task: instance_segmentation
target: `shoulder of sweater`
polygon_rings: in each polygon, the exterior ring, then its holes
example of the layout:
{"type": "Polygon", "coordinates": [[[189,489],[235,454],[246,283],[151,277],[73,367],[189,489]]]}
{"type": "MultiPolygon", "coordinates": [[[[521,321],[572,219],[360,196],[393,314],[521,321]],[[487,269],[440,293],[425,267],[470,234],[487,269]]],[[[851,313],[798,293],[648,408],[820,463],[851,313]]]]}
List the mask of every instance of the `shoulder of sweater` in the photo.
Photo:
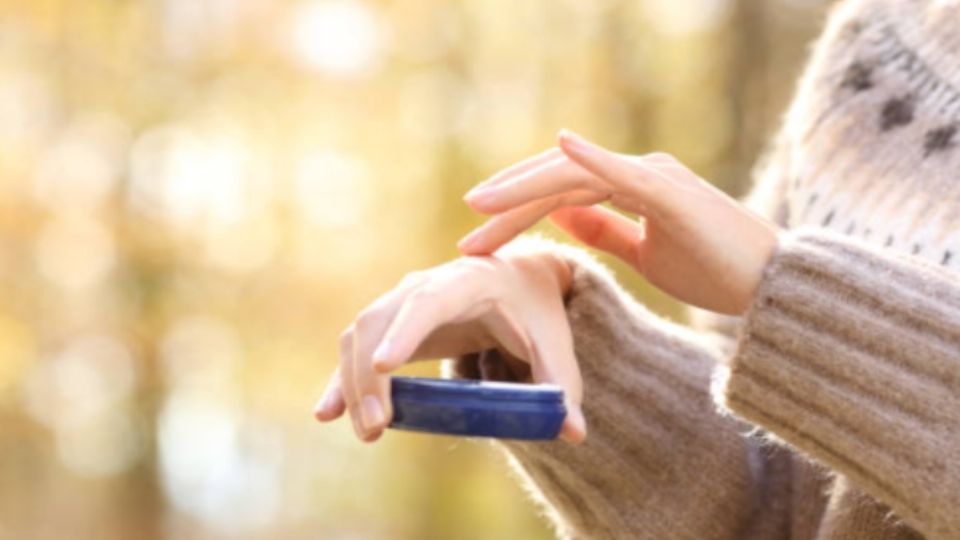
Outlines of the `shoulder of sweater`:
{"type": "MultiPolygon", "coordinates": [[[[956,88],[960,88],[960,72],[957,68],[960,58],[960,0],[841,0],[830,8],[824,30],[814,44],[809,67],[800,82],[801,90],[800,95],[812,93],[802,91],[806,87],[815,86],[819,81],[818,74],[838,72],[829,66],[850,60],[871,60],[862,56],[883,56],[884,51],[891,53],[884,61],[902,61],[920,65],[956,88]]],[[[804,108],[803,104],[794,103],[792,109],[804,108]]]]}

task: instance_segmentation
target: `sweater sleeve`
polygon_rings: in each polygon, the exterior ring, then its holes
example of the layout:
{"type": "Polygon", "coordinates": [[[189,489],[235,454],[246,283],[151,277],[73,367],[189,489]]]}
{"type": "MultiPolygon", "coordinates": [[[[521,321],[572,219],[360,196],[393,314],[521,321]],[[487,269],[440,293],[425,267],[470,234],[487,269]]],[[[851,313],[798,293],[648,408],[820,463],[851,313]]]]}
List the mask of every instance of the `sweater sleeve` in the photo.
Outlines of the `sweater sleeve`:
{"type": "Polygon", "coordinates": [[[744,319],[736,350],[718,370],[718,398],[729,410],[851,480],[876,499],[888,505],[896,515],[930,538],[960,538],[960,466],[955,462],[960,453],[960,282],[954,273],[925,261],[884,250],[824,230],[806,228],[783,233],[744,319]]]}
{"type": "MultiPolygon", "coordinates": [[[[718,414],[710,392],[711,374],[721,354],[699,334],[655,316],[632,299],[595,260],[579,249],[527,238],[513,249],[552,249],[562,254],[573,267],[572,287],[565,303],[584,386],[584,412],[588,427],[588,440],[577,446],[561,441],[539,442],[497,441],[533,496],[543,506],[561,538],[686,539],[747,539],[749,527],[756,527],[759,513],[773,519],[779,513],[758,508],[761,500],[772,504],[775,485],[766,489],[758,478],[766,476],[771,463],[756,440],[742,435],[749,427],[735,418],[718,414]]],[[[477,362],[488,364],[494,351],[454,359],[452,376],[476,378],[499,370],[478,368],[477,362]]]]}

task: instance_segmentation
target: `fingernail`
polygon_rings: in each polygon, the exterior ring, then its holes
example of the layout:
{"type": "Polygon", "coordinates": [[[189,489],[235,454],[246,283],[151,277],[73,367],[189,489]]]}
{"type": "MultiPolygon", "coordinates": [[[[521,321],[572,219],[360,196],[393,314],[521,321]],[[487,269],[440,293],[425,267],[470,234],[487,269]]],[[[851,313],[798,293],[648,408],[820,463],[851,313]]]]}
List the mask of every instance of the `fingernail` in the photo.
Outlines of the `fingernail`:
{"type": "Polygon", "coordinates": [[[564,128],[559,132],[559,137],[565,141],[568,148],[582,153],[589,151],[589,146],[584,138],[574,132],[564,128]]]}
{"type": "Polygon", "coordinates": [[[368,431],[380,426],[384,423],[384,414],[378,398],[372,395],[368,395],[363,398],[362,403],[362,411],[364,424],[368,431]]]}
{"type": "Polygon", "coordinates": [[[314,407],[314,415],[320,415],[325,414],[331,406],[331,402],[332,400],[330,395],[323,395],[317,402],[314,407]]]}
{"type": "Polygon", "coordinates": [[[572,438],[568,440],[574,443],[578,443],[585,439],[587,430],[586,429],[586,422],[581,407],[576,404],[567,404],[567,417],[572,427],[575,434],[571,434],[572,438]]]}
{"type": "Polygon", "coordinates": [[[465,199],[468,203],[473,204],[485,205],[494,202],[497,196],[497,188],[483,188],[471,192],[466,195],[465,199]]]}
{"type": "Polygon", "coordinates": [[[479,239],[479,235],[474,233],[470,233],[458,242],[457,247],[461,250],[468,250],[474,246],[479,239]]]}
{"type": "Polygon", "coordinates": [[[572,417],[574,425],[576,426],[581,433],[586,434],[586,423],[585,418],[583,414],[582,409],[578,404],[573,407],[573,417],[572,417]]]}
{"type": "Polygon", "coordinates": [[[391,351],[392,345],[388,340],[384,340],[375,350],[372,357],[375,362],[382,362],[386,361],[389,357],[391,351]]]}

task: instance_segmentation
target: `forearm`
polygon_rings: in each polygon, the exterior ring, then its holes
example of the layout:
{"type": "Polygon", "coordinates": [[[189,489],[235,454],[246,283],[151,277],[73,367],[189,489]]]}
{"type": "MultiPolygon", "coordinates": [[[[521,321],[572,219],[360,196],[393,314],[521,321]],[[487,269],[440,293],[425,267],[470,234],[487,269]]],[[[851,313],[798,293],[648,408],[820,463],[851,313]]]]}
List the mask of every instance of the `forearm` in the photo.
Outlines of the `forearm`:
{"type": "Polygon", "coordinates": [[[890,506],[896,514],[932,539],[960,536],[960,519],[955,510],[960,502],[960,468],[952,461],[960,452],[960,292],[955,276],[940,268],[821,231],[784,233],[747,314],[736,353],[730,358],[721,397],[729,409],[853,481],[868,494],[890,506]]]}

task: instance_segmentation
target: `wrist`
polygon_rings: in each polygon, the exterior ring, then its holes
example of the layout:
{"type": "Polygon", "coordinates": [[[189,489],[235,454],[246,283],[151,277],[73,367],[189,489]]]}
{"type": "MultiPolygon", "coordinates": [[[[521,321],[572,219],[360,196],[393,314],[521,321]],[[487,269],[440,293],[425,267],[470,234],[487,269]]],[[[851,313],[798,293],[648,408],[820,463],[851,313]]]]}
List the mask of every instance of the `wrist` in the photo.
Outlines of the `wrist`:
{"type": "Polygon", "coordinates": [[[753,302],[757,289],[772,258],[778,244],[780,229],[774,226],[767,229],[764,234],[753,241],[752,245],[756,246],[751,260],[745,281],[745,290],[737,314],[742,316],[753,302]]]}
{"type": "Polygon", "coordinates": [[[559,267],[558,272],[558,282],[560,289],[561,295],[566,299],[572,287],[573,277],[573,268],[569,262],[562,258],[558,258],[557,263],[559,267]]]}
{"type": "Polygon", "coordinates": [[[572,288],[573,274],[573,268],[571,262],[561,256],[551,253],[544,253],[547,266],[554,277],[560,293],[565,300],[572,288]]]}
{"type": "Polygon", "coordinates": [[[497,250],[494,256],[508,262],[513,266],[533,276],[539,280],[547,279],[553,282],[562,296],[566,298],[572,287],[574,267],[577,263],[576,257],[569,254],[571,248],[554,241],[536,237],[519,237],[497,250]]]}
{"type": "Polygon", "coordinates": [[[503,257],[511,266],[527,275],[527,279],[533,279],[542,283],[546,280],[554,285],[564,300],[572,288],[573,274],[573,268],[571,262],[564,257],[549,251],[536,251],[536,252],[517,255],[510,254],[503,257]]]}

